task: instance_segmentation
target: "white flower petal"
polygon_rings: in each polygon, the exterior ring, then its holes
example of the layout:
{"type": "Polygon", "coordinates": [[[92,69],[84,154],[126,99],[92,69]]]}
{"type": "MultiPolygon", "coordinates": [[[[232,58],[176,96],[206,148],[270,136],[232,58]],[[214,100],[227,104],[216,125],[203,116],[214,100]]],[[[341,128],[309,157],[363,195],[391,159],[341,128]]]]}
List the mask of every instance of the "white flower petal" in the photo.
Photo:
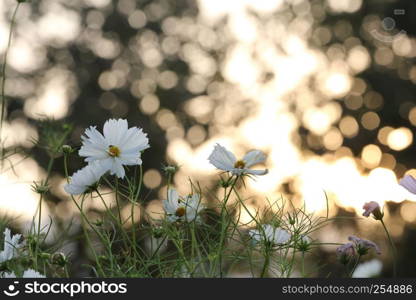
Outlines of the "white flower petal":
{"type": "Polygon", "coordinates": [[[117,158],[116,157],[113,161],[113,164],[111,169],[110,170],[110,174],[114,174],[119,178],[124,178],[125,174],[125,171],[123,165],[119,159],[117,158]]]}
{"type": "Polygon", "coordinates": [[[258,150],[253,150],[249,152],[243,157],[243,161],[245,162],[245,167],[249,168],[250,167],[254,165],[262,162],[265,161],[266,157],[266,156],[262,151],[258,150]]]}
{"type": "Polygon", "coordinates": [[[258,175],[264,175],[268,173],[268,170],[267,169],[261,170],[256,170],[246,169],[242,169],[245,171],[243,172],[247,174],[258,175]]]}
{"type": "Polygon", "coordinates": [[[234,175],[239,176],[245,174],[259,175],[263,175],[267,174],[268,170],[253,170],[249,169],[249,167],[264,161],[266,157],[262,151],[256,150],[251,151],[246,154],[243,159],[241,164],[235,157],[234,154],[229,151],[221,145],[217,144],[214,148],[213,152],[209,155],[209,162],[219,169],[230,172],[234,175]]]}
{"type": "Polygon", "coordinates": [[[290,239],[291,238],[291,234],[285,230],[278,228],[276,228],[274,232],[274,236],[273,240],[274,244],[278,245],[287,243],[290,239]]]}
{"type": "Polygon", "coordinates": [[[80,155],[86,157],[85,161],[90,163],[96,161],[100,161],[103,163],[113,176],[115,173],[117,177],[124,178],[125,174],[124,165],[138,165],[142,164],[141,155],[141,151],[149,148],[148,139],[145,133],[140,129],[136,127],[128,128],[127,120],[121,119],[110,119],[105,122],[103,129],[104,136],[93,127],[88,128],[82,138],[83,144],[79,152],[80,155]],[[116,152],[110,152],[110,146],[114,147],[116,152]]]}
{"type": "Polygon", "coordinates": [[[168,222],[174,222],[179,220],[183,220],[187,222],[191,222],[198,219],[198,213],[205,207],[201,203],[199,194],[195,194],[188,196],[183,200],[181,200],[175,188],[168,188],[168,199],[163,200],[163,204],[167,217],[168,222]],[[182,216],[177,216],[176,213],[179,208],[185,208],[185,214],[182,216]]]}
{"type": "Polygon", "coordinates": [[[93,126],[85,130],[85,136],[82,136],[83,145],[81,147],[79,151],[79,155],[86,157],[91,157],[95,160],[104,158],[104,157],[108,156],[107,151],[108,146],[103,136],[93,126]]]}
{"type": "Polygon", "coordinates": [[[69,183],[64,186],[64,190],[69,194],[76,195],[84,193],[88,188],[94,184],[106,173],[109,168],[103,164],[99,161],[95,161],[74,173],[71,178],[69,183]]]}
{"type": "Polygon", "coordinates": [[[46,278],[45,276],[36,271],[32,269],[27,269],[29,270],[25,270],[22,276],[22,278],[46,278]]]}
{"type": "Polygon", "coordinates": [[[207,160],[211,161],[209,162],[219,169],[227,171],[229,171],[234,168],[234,165],[236,161],[236,159],[233,153],[232,153],[222,146],[218,144],[216,144],[213,151],[207,160]]]}
{"type": "Polygon", "coordinates": [[[17,277],[14,272],[1,272],[0,274],[0,278],[17,278],[17,277]]]}
{"type": "Polygon", "coordinates": [[[280,228],[276,228],[269,224],[264,224],[266,225],[262,225],[262,230],[250,230],[249,233],[252,238],[256,240],[256,242],[264,242],[266,241],[274,244],[275,245],[279,245],[287,243],[290,239],[291,238],[291,234],[285,230],[280,228]]]}
{"type": "Polygon", "coordinates": [[[3,251],[0,252],[0,263],[10,260],[16,257],[17,257],[19,248],[23,247],[24,243],[25,242],[20,242],[22,235],[20,234],[16,234],[12,236],[10,228],[6,228],[4,232],[4,247],[3,251]]]}
{"type": "Polygon", "coordinates": [[[128,124],[126,119],[120,119],[116,120],[114,119],[110,119],[105,122],[103,129],[104,136],[109,145],[119,145],[119,142],[122,137],[126,134],[128,128],[128,124]]]}

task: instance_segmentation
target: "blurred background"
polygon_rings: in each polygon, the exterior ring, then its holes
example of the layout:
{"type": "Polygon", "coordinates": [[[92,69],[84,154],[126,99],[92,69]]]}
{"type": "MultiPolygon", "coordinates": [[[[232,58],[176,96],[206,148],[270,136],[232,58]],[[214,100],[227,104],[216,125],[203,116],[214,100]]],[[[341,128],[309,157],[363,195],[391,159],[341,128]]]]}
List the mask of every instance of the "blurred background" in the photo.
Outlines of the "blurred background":
{"type": "MultiPolygon", "coordinates": [[[[130,126],[140,126],[149,134],[151,148],[144,153],[144,203],[139,209],[156,215],[162,210],[161,201],[166,193],[165,180],[161,170],[162,164],[176,164],[181,167],[174,180],[181,193],[189,192],[188,177],[200,182],[204,191],[216,194],[218,173],[206,160],[217,141],[241,157],[249,149],[260,149],[267,153],[269,174],[248,182],[244,194],[251,199],[249,207],[254,210],[265,205],[265,197],[274,200],[283,197],[305,205],[309,212],[325,214],[326,204],[324,190],[330,200],[330,216],[352,217],[322,229],[313,237],[322,242],[347,242],[347,235],[354,234],[379,243],[384,253],[377,257],[368,256],[384,276],[392,274],[388,245],[378,222],[360,217],[364,202],[375,201],[384,206],[386,221],[399,250],[399,274],[404,277],[416,276],[416,198],[396,184],[405,173],[416,174],[416,154],[414,140],[416,121],[416,39],[416,2],[409,0],[170,0],[34,0],[20,5],[7,64],[6,94],[8,101],[6,110],[7,118],[1,137],[6,149],[17,152],[3,164],[0,176],[0,214],[14,218],[21,231],[27,229],[37,208],[38,195],[31,191],[31,184],[44,178],[49,157],[31,142],[39,136],[38,120],[48,116],[75,125],[70,144],[75,147],[80,146],[80,137],[87,126],[96,125],[100,129],[107,118],[127,118],[130,126]]],[[[44,206],[46,224],[52,219],[63,224],[74,222],[75,207],[62,189],[65,182],[61,157],[52,168],[51,191],[44,206]]],[[[0,5],[0,54],[4,56],[13,12],[17,4],[16,0],[1,0],[0,5]]],[[[314,251],[310,259],[323,261],[314,275],[336,274],[334,246],[326,246],[314,251]]],[[[74,156],[70,163],[71,173],[85,165],[81,158],[74,156]]],[[[64,250],[73,253],[82,252],[75,242],[64,250]]],[[[103,209],[92,200],[88,206],[103,209]]],[[[60,234],[56,229],[50,237],[60,234]]]]}

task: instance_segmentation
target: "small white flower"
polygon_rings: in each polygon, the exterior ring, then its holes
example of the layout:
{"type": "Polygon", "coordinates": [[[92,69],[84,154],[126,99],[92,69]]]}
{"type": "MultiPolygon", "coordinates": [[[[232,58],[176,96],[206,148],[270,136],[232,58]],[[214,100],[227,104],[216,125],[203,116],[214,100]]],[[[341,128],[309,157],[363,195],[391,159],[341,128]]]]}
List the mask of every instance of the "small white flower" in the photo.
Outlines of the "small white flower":
{"type": "Polygon", "coordinates": [[[167,215],[168,221],[173,222],[181,220],[184,220],[188,222],[191,222],[198,219],[198,214],[204,207],[201,203],[199,194],[195,194],[184,197],[180,197],[177,192],[175,188],[169,188],[168,193],[168,199],[163,200],[164,209],[167,215]]]}
{"type": "Polygon", "coordinates": [[[309,244],[313,241],[312,240],[309,236],[303,235],[302,235],[300,240],[301,240],[302,243],[309,244]]]}
{"type": "Polygon", "coordinates": [[[45,278],[47,277],[43,275],[36,271],[32,269],[28,269],[26,270],[25,270],[22,276],[22,278],[45,278]]]}
{"type": "Polygon", "coordinates": [[[262,230],[255,229],[249,230],[249,234],[253,240],[254,239],[257,243],[262,242],[262,243],[267,242],[272,244],[273,245],[281,245],[286,243],[290,240],[291,236],[291,234],[287,231],[283,229],[279,228],[277,228],[269,224],[264,224],[266,225],[262,225],[262,230]]]}
{"type": "Polygon", "coordinates": [[[16,257],[17,257],[19,248],[23,247],[24,243],[25,242],[20,242],[21,238],[21,234],[16,234],[12,236],[11,233],[10,229],[6,228],[4,232],[4,250],[0,252],[0,263],[10,260],[16,257]]]}
{"type": "MultiPolygon", "coordinates": [[[[36,271],[32,269],[28,269],[27,271],[26,269],[22,275],[22,278],[45,278],[47,277],[43,275],[36,271]]],[[[17,278],[16,274],[13,272],[1,272],[0,274],[0,278],[17,278]]]]}
{"type": "Polygon", "coordinates": [[[93,126],[85,130],[85,136],[82,136],[83,145],[79,151],[79,155],[86,157],[85,161],[89,162],[99,161],[109,170],[111,175],[115,174],[119,178],[124,178],[125,172],[123,165],[142,165],[141,152],[149,147],[147,134],[143,133],[142,129],[136,127],[128,128],[127,120],[123,119],[110,119],[105,122],[103,129],[103,135],[93,126]]]}
{"type": "Polygon", "coordinates": [[[210,155],[208,159],[210,163],[219,169],[230,172],[234,175],[250,174],[255,175],[265,175],[268,171],[267,169],[263,170],[252,170],[248,168],[257,164],[263,162],[266,158],[265,154],[261,151],[257,150],[253,150],[247,153],[241,160],[237,160],[234,154],[229,151],[224,147],[218,144],[216,144],[213,151],[210,155]]]}
{"type": "Polygon", "coordinates": [[[107,170],[108,169],[98,161],[95,161],[74,173],[70,179],[70,183],[69,183],[64,186],[64,190],[69,194],[76,195],[84,193],[100,179],[102,175],[104,175],[107,170]]]}
{"type": "Polygon", "coordinates": [[[0,278],[17,278],[17,277],[14,272],[0,272],[0,278]]]}

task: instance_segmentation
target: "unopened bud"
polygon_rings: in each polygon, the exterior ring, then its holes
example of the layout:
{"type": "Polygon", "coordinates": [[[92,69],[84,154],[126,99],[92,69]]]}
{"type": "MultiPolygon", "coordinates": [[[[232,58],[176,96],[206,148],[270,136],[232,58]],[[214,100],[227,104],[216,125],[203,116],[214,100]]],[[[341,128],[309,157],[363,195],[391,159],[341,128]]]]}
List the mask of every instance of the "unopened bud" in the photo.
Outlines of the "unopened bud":
{"type": "Polygon", "coordinates": [[[68,155],[74,152],[74,149],[69,145],[63,145],[61,149],[63,153],[68,155]]]}
{"type": "Polygon", "coordinates": [[[64,267],[67,263],[68,262],[66,256],[62,253],[57,253],[53,254],[51,259],[52,263],[59,266],[64,267]]]}
{"type": "Polygon", "coordinates": [[[34,182],[32,186],[31,186],[33,191],[39,194],[45,194],[49,191],[49,187],[48,184],[42,181],[39,183],[34,182]]]}
{"type": "Polygon", "coordinates": [[[40,258],[45,259],[50,259],[51,255],[52,254],[46,253],[41,253],[39,254],[40,258]]]}
{"type": "Polygon", "coordinates": [[[162,169],[167,175],[174,175],[179,169],[179,167],[174,165],[166,165],[168,166],[163,166],[162,169]]]}

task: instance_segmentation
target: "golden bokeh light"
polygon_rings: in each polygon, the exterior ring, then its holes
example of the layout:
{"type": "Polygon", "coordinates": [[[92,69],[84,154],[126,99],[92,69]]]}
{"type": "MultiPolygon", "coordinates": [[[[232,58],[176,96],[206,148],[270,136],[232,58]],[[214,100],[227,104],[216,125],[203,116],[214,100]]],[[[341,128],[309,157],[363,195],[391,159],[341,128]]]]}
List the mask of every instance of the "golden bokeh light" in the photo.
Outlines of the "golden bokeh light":
{"type": "Polygon", "coordinates": [[[408,119],[409,117],[409,120],[413,126],[416,126],[416,107],[413,107],[409,112],[408,119]]]}
{"type": "Polygon", "coordinates": [[[378,130],[378,134],[377,136],[378,140],[381,144],[386,145],[388,144],[388,137],[390,133],[394,130],[394,128],[389,126],[385,126],[378,130]]]}
{"type": "Polygon", "coordinates": [[[150,169],[146,171],[143,176],[143,181],[144,185],[150,189],[153,189],[157,187],[161,184],[162,180],[162,179],[161,175],[159,171],[155,169],[150,169]]]}
{"type": "Polygon", "coordinates": [[[377,113],[373,112],[366,112],[361,118],[361,123],[365,129],[369,130],[373,130],[379,127],[380,123],[380,118],[377,113]]]}
{"type": "MultiPolygon", "coordinates": [[[[413,142],[413,128],[398,127],[411,125],[391,124],[384,114],[393,100],[366,71],[390,72],[410,82],[416,83],[416,67],[404,63],[403,59],[415,57],[415,40],[411,36],[388,43],[374,42],[372,48],[364,31],[380,26],[380,18],[372,14],[362,21],[362,33],[346,18],[327,23],[326,18],[358,12],[363,6],[363,0],[325,0],[323,5],[304,0],[243,0],[239,1],[197,0],[194,15],[188,11],[183,15],[169,14],[165,4],[151,3],[138,7],[137,1],[83,0],[88,10],[85,15],[60,0],[37,20],[20,19],[9,57],[11,73],[6,86],[7,96],[22,99],[19,105],[2,132],[6,147],[21,146],[31,150],[30,139],[39,134],[31,122],[45,116],[61,119],[74,117],[71,106],[87,100],[90,86],[84,86],[84,76],[79,80],[65,63],[73,59],[68,46],[78,47],[82,61],[72,61],[72,67],[85,66],[86,77],[99,91],[96,104],[105,114],[132,119],[160,139],[167,143],[166,156],[156,158],[181,165],[173,180],[179,191],[189,192],[188,178],[207,182],[219,173],[207,160],[216,142],[222,144],[239,157],[251,149],[262,149],[267,155],[268,174],[247,182],[244,196],[254,194],[255,200],[266,197],[273,199],[282,195],[305,204],[308,211],[324,212],[326,208],[325,191],[329,196],[331,212],[335,214],[339,206],[353,212],[361,212],[362,204],[371,200],[404,202],[400,214],[407,223],[416,222],[408,212],[414,205],[412,195],[398,188],[397,180],[406,170],[406,163],[393,152],[407,149],[413,142]],[[107,18],[110,10],[124,17],[123,26],[133,32],[126,35],[108,30],[107,18]],[[54,58],[59,64],[49,61],[50,48],[59,54],[54,58]],[[26,79],[36,73],[40,74],[33,82],[26,79]]],[[[144,174],[144,185],[155,194],[145,211],[155,218],[160,218],[163,211],[161,201],[166,193],[162,177],[153,157],[149,160],[150,168],[144,174]]],[[[26,207],[18,201],[16,207],[0,206],[13,211],[21,208],[25,216],[33,213],[37,202],[28,187],[29,178],[6,175],[0,178],[6,195],[17,195],[17,181],[22,182],[20,196],[28,201],[26,207]]],[[[416,111],[410,93],[404,94],[399,116],[416,127],[416,111]]],[[[0,52],[4,53],[7,29],[5,20],[0,20],[0,52]]],[[[249,215],[242,211],[242,221],[250,221],[249,215]]],[[[257,208],[249,204],[251,213],[257,208]]]]}
{"type": "Polygon", "coordinates": [[[343,135],[348,138],[352,138],[356,136],[358,134],[359,128],[358,122],[356,121],[354,117],[350,116],[346,116],[342,118],[339,124],[339,127],[343,135]]]}
{"type": "Polygon", "coordinates": [[[412,131],[408,128],[403,127],[395,129],[388,133],[387,139],[387,143],[390,148],[396,151],[400,151],[405,149],[410,146],[413,142],[413,135],[412,131]]]}
{"type": "Polygon", "coordinates": [[[364,147],[361,153],[361,156],[363,164],[368,168],[373,168],[377,167],[380,163],[382,157],[382,153],[380,149],[377,145],[371,144],[364,147]]]}
{"type": "Polygon", "coordinates": [[[401,216],[406,222],[411,223],[415,223],[416,221],[416,214],[414,213],[416,210],[416,203],[410,202],[406,202],[401,206],[400,211],[401,216]]]}
{"type": "Polygon", "coordinates": [[[146,94],[141,100],[139,106],[140,110],[144,113],[149,115],[157,112],[160,106],[160,102],[157,96],[153,94],[146,94]]]}

